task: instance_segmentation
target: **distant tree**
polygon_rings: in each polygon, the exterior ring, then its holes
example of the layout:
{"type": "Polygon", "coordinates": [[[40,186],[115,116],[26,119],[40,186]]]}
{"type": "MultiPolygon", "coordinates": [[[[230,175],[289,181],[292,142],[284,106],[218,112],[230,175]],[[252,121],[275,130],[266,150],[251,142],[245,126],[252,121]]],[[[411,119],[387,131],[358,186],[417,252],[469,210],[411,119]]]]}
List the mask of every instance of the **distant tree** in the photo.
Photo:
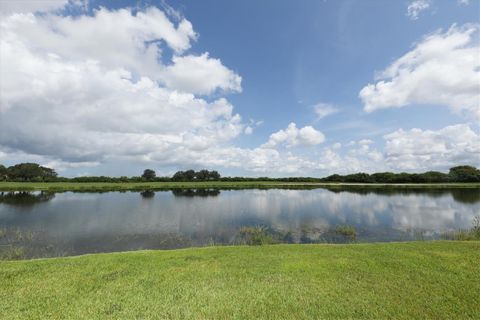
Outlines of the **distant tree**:
{"type": "Polygon", "coordinates": [[[449,171],[449,175],[452,181],[459,182],[480,182],[480,170],[474,167],[470,166],[455,166],[457,167],[452,167],[449,171]]]}
{"type": "Polygon", "coordinates": [[[56,178],[57,174],[53,169],[41,166],[35,163],[21,163],[10,167],[7,170],[7,175],[9,180],[32,181],[50,181],[56,178]]]}
{"type": "Polygon", "coordinates": [[[330,182],[342,182],[344,181],[344,177],[338,174],[334,174],[324,178],[325,181],[330,182]]]}
{"type": "Polygon", "coordinates": [[[195,171],[190,169],[190,170],[185,171],[185,177],[186,181],[191,181],[195,180],[196,173],[195,172],[195,171]]]}
{"type": "Polygon", "coordinates": [[[394,182],[396,178],[396,174],[395,174],[391,172],[381,172],[379,173],[375,173],[371,175],[373,182],[384,183],[389,183],[394,182]]]}
{"type": "Polygon", "coordinates": [[[209,171],[204,169],[205,170],[201,170],[195,173],[195,176],[196,180],[200,181],[204,181],[209,179],[210,173],[209,171]]]}
{"type": "Polygon", "coordinates": [[[145,169],[142,175],[142,179],[143,178],[147,180],[153,180],[156,176],[156,174],[154,170],[149,169],[145,169]]]}
{"type": "Polygon", "coordinates": [[[344,181],[346,182],[363,183],[367,183],[372,182],[373,179],[371,178],[369,174],[365,173],[354,173],[356,174],[351,174],[344,176],[344,181]]]}
{"type": "Polygon", "coordinates": [[[173,175],[172,180],[177,181],[199,181],[216,180],[220,180],[221,176],[220,175],[217,171],[211,171],[204,169],[196,172],[196,171],[189,169],[191,170],[183,171],[178,171],[173,175]]]}
{"type": "Polygon", "coordinates": [[[0,181],[6,180],[7,178],[7,168],[3,165],[0,164],[0,181]]]}
{"type": "Polygon", "coordinates": [[[210,171],[209,174],[208,180],[220,180],[221,176],[220,175],[217,171],[213,170],[215,171],[210,171]]]}
{"type": "Polygon", "coordinates": [[[173,175],[172,180],[177,181],[184,181],[186,180],[185,173],[184,171],[178,171],[173,175]]]}
{"type": "Polygon", "coordinates": [[[446,182],[449,180],[449,176],[446,174],[441,172],[433,171],[429,171],[422,174],[421,175],[423,179],[423,182],[431,183],[434,182],[446,182]]]}

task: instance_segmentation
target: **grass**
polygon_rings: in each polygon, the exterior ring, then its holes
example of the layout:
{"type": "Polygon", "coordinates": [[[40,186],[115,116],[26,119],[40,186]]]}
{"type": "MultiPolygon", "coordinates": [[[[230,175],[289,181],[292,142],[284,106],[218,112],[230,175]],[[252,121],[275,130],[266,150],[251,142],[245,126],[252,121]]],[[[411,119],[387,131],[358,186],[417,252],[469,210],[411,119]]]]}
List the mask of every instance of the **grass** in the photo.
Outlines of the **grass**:
{"type": "Polygon", "coordinates": [[[305,319],[309,318],[352,319],[475,319],[480,315],[478,300],[480,293],[480,242],[436,241],[432,242],[332,245],[279,245],[199,248],[167,251],[146,251],[90,255],[76,257],[21,261],[0,262],[0,319],[208,319],[305,319]]]}
{"type": "Polygon", "coordinates": [[[441,236],[444,240],[448,240],[469,241],[480,240],[480,216],[475,216],[472,223],[472,228],[467,230],[456,230],[443,233],[441,236]]]}
{"type": "Polygon", "coordinates": [[[182,188],[196,188],[194,189],[205,188],[236,189],[247,188],[312,188],[319,187],[340,188],[345,186],[352,187],[359,187],[386,188],[390,187],[401,188],[480,188],[480,183],[442,183],[420,184],[372,184],[350,183],[320,183],[298,182],[255,181],[248,181],[234,182],[220,181],[198,182],[137,182],[107,183],[97,182],[93,183],[85,182],[6,182],[0,182],[0,191],[33,191],[37,190],[48,191],[117,191],[140,190],[158,190],[182,188]]]}
{"type": "Polygon", "coordinates": [[[357,233],[354,227],[353,226],[345,225],[339,225],[341,226],[337,226],[335,230],[337,233],[342,235],[348,238],[352,241],[356,241],[357,233]]]}

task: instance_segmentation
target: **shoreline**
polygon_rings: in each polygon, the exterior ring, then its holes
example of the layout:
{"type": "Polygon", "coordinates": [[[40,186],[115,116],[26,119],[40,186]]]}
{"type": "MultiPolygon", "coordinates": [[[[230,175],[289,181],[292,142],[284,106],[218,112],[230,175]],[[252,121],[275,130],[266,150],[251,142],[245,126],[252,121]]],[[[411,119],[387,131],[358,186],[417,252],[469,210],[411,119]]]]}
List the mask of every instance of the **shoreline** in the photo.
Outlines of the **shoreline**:
{"type": "Polygon", "coordinates": [[[49,191],[56,192],[79,191],[129,191],[150,190],[154,191],[178,189],[312,189],[321,188],[325,189],[360,188],[367,188],[424,189],[436,189],[467,188],[480,189],[480,183],[377,183],[328,183],[306,182],[282,182],[260,181],[243,181],[239,182],[219,181],[214,181],[210,182],[104,182],[0,182],[0,192],[23,191],[49,191]]]}

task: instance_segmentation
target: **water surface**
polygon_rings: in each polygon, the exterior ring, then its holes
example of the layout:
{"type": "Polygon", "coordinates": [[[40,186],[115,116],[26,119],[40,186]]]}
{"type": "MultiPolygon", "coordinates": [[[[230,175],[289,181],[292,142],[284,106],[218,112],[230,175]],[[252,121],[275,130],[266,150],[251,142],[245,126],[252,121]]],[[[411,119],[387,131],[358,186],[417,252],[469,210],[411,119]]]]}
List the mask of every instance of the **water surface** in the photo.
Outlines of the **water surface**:
{"type": "Polygon", "coordinates": [[[353,189],[337,190],[317,189],[305,190],[270,189],[266,190],[251,189],[243,190],[188,190],[90,193],[6,192],[0,193],[0,251],[22,248],[20,254],[30,257],[72,255],[87,253],[145,249],[163,249],[220,244],[245,244],[245,229],[252,228],[266,234],[275,242],[299,243],[389,241],[402,241],[424,239],[437,239],[446,231],[470,228],[475,216],[480,214],[480,189],[353,189]],[[354,227],[355,236],[338,232],[340,226],[354,227]]]}

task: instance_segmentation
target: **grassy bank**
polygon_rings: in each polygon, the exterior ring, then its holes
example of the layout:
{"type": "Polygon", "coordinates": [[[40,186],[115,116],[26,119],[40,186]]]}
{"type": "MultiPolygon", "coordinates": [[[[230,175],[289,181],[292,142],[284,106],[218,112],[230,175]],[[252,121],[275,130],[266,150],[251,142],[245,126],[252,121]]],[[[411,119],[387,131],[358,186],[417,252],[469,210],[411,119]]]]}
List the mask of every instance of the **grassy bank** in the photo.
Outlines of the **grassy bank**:
{"type": "Polygon", "coordinates": [[[215,181],[209,182],[135,182],[113,183],[105,183],[97,182],[93,183],[85,182],[0,182],[0,191],[33,191],[37,190],[46,191],[117,191],[140,190],[160,190],[180,188],[210,188],[231,189],[254,188],[314,188],[319,187],[338,188],[347,187],[352,188],[356,187],[367,188],[480,188],[480,183],[443,183],[421,184],[384,184],[336,183],[281,182],[267,181],[245,181],[237,182],[215,181]]]}
{"type": "Polygon", "coordinates": [[[90,255],[77,257],[9,262],[0,262],[0,319],[134,319],[201,318],[240,319],[267,318],[271,319],[334,318],[459,319],[476,318],[480,313],[478,298],[480,294],[480,264],[480,242],[438,242],[338,245],[284,245],[249,247],[216,247],[167,251],[151,251],[90,255]]]}

